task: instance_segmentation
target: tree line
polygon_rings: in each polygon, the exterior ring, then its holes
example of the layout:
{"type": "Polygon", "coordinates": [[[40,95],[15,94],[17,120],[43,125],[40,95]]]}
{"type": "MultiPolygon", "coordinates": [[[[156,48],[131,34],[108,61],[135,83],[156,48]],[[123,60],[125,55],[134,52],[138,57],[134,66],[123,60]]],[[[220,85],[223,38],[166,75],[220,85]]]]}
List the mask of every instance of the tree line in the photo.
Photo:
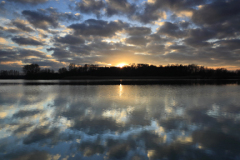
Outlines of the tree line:
{"type": "Polygon", "coordinates": [[[145,64],[130,64],[123,67],[101,67],[97,65],[93,64],[77,65],[71,62],[68,67],[59,68],[58,72],[54,72],[54,70],[46,68],[42,69],[41,70],[40,66],[37,64],[24,65],[22,69],[25,75],[25,78],[30,79],[55,79],[70,78],[68,79],[76,78],[76,79],[96,77],[102,78],[119,77],[137,77],[141,78],[148,77],[153,77],[174,78],[178,78],[211,79],[209,78],[218,79],[223,79],[232,78],[239,79],[240,75],[240,70],[233,71],[229,71],[224,68],[219,68],[215,69],[209,68],[203,66],[199,66],[195,64],[184,65],[180,64],[175,64],[164,66],[160,65],[160,66],[145,64]]]}
{"type": "Polygon", "coordinates": [[[0,78],[4,79],[9,78],[11,79],[18,78],[21,76],[19,72],[20,71],[14,70],[1,70],[0,73],[0,78]]]}

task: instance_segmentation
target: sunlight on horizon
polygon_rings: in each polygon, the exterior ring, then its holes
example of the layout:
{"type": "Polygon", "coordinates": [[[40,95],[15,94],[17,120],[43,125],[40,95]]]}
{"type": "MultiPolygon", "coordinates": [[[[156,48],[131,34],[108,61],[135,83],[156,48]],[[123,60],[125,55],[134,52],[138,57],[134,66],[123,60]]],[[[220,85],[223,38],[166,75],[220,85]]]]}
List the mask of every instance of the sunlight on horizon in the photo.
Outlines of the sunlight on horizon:
{"type": "Polygon", "coordinates": [[[121,63],[116,66],[122,68],[124,68],[122,67],[129,65],[125,63],[121,63]]]}

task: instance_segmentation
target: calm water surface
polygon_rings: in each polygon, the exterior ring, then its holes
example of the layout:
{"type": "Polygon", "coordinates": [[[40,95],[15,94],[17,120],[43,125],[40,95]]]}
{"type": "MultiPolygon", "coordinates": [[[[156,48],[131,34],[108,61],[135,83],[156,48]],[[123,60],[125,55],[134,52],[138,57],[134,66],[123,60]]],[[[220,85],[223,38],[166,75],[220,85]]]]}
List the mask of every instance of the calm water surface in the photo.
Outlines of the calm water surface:
{"type": "Polygon", "coordinates": [[[173,159],[186,160],[199,159],[203,160],[210,159],[240,160],[240,86],[232,84],[230,85],[48,85],[0,84],[0,159],[38,160],[95,159],[124,159],[128,160],[163,159],[173,159]]]}

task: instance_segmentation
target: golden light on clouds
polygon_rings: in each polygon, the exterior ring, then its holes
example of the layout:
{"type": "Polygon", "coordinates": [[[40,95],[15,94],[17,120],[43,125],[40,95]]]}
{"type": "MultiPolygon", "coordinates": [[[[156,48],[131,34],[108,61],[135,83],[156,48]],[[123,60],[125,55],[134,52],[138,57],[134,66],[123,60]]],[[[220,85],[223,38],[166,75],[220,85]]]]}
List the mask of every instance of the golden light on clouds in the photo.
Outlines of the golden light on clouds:
{"type": "Polygon", "coordinates": [[[8,44],[8,43],[5,39],[0,37],[0,43],[3,44],[8,44]]]}
{"type": "Polygon", "coordinates": [[[3,62],[0,62],[0,64],[7,65],[15,64],[19,65],[23,65],[22,61],[7,61],[3,62]]]}
{"type": "Polygon", "coordinates": [[[180,17],[192,17],[193,13],[192,11],[181,11],[177,13],[177,16],[180,17]]]}

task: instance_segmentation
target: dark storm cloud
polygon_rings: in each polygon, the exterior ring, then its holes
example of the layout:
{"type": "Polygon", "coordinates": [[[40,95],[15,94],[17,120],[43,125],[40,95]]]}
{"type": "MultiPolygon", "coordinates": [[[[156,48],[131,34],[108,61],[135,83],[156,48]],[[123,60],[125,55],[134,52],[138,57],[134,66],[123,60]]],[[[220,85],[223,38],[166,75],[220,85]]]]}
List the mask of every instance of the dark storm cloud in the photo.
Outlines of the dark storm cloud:
{"type": "Polygon", "coordinates": [[[147,35],[151,33],[151,28],[143,27],[132,27],[127,29],[126,30],[126,31],[129,35],[134,36],[147,35]]]}
{"type": "Polygon", "coordinates": [[[158,29],[157,33],[161,35],[162,34],[167,36],[172,37],[180,38],[186,35],[186,33],[177,26],[179,25],[169,22],[164,22],[164,24],[159,28],[158,29]]]}
{"type": "Polygon", "coordinates": [[[41,160],[46,159],[44,160],[51,159],[52,156],[48,153],[45,151],[34,151],[26,153],[25,151],[21,152],[20,151],[22,150],[20,150],[16,153],[17,152],[11,153],[11,152],[5,155],[4,158],[4,159],[7,158],[5,159],[20,160],[33,160],[31,159],[37,160],[41,160]]]}
{"type": "Polygon", "coordinates": [[[179,26],[184,29],[188,28],[191,24],[190,22],[184,21],[185,22],[181,22],[180,21],[179,26]]]}
{"type": "Polygon", "coordinates": [[[145,44],[149,41],[143,36],[134,36],[127,38],[125,41],[126,43],[136,45],[147,45],[145,44]]]}
{"type": "Polygon", "coordinates": [[[73,24],[68,27],[74,30],[74,34],[88,36],[93,35],[91,36],[96,36],[109,37],[115,35],[115,32],[120,31],[125,28],[129,26],[128,24],[121,21],[120,20],[116,21],[111,21],[109,22],[101,20],[89,19],[82,23],[74,24],[73,24]]]}
{"type": "Polygon", "coordinates": [[[20,53],[19,57],[20,56],[23,58],[30,56],[34,56],[42,58],[46,58],[46,54],[43,52],[38,51],[34,50],[26,49],[20,49],[19,48],[18,53],[20,53]]]}
{"type": "Polygon", "coordinates": [[[193,38],[188,38],[184,40],[185,44],[196,48],[203,47],[210,47],[210,43],[208,42],[203,41],[193,38]]]}
{"type": "Polygon", "coordinates": [[[105,5],[104,1],[100,0],[83,0],[80,2],[76,3],[75,10],[80,11],[82,13],[88,14],[92,14],[92,13],[98,16],[98,18],[101,14],[101,10],[105,7],[105,5]]]}
{"type": "Polygon", "coordinates": [[[19,45],[31,45],[35,46],[39,45],[43,45],[44,44],[40,41],[33,39],[29,37],[28,38],[22,37],[16,37],[16,36],[11,39],[11,40],[19,45]]]}
{"type": "Polygon", "coordinates": [[[47,139],[52,139],[52,140],[58,136],[59,134],[59,129],[56,128],[50,129],[46,127],[40,127],[38,128],[37,128],[30,132],[28,135],[23,141],[24,144],[29,144],[37,142],[39,142],[43,141],[47,139]]]}
{"type": "Polygon", "coordinates": [[[185,10],[198,5],[204,4],[208,1],[206,0],[172,0],[168,1],[164,0],[155,0],[154,3],[148,3],[147,2],[146,7],[152,6],[150,7],[160,8],[162,9],[167,8],[175,11],[180,10],[185,10]]]}
{"type": "Polygon", "coordinates": [[[187,11],[191,11],[192,9],[192,7],[194,7],[197,5],[203,4],[207,1],[205,0],[173,0],[169,1],[165,0],[155,0],[154,2],[150,3],[144,3],[144,5],[138,8],[138,10],[133,16],[132,14],[133,19],[138,20],[143,23],[150,23],[157,20],[167,18],[164,16],[166,16],[164,12],[165,11],[171,10],[172,12],[187,11]]]}
{"type": "Polygon", "coordinates": [[[190,29],[189,32],[189,37],[190,35],[189,39],[190,38],[201,40],[203,41],[204,40],[208,40],[215,37],[216,36],[216,32],[214,30],[210,30],[207,28],[198,28],[196,29],[190,29]]]}
{"type": "Polygon", "coordinates": [[[36,115],[37,114],[41,113],[41,110],[21,110],[16,113],[12,115],[14,116],[12,117],[17,118],[23,118],[36,115]]]}
{"type": "Polygon", "coordinates": [[[132,19],[139,21],[146,24],[146,23],[150,23],[154,21],[156,21],[160,19],[164,19],[166,17],[164,17],[165,15],[163,11],[157,10],[153,10],[150,8],[145,8],[145,11],[143,12],[138,12],[132,16],[132,19]]]}
{"type": "Polygon", "coordinates": [[[63,59],[73,57],[73,54],[67,50],[66,50],[63,48],[51,48],[47,49],[48,53],[49,51],[53,51],[53,52],[52,56],[59,60],[65,60],[63,59]]]}
{"type": "Polygon", "coordinates": [[[8,0],[13,2],[26,4],[28,3],[31,4],[35,4],[44,3],[48,1],[49,0],[8,0]]]}
{"type": "MultiPolygon", "coordinates": [[[[18,33],[21,31],[19,29],[13,28],[9,28],[0,26],[0,31],[4,31],[2,32],[3,38],[6,34],[7,33],[18,33]]],[[[9,35],[5,36],[8,37],[9,37],[9,35]]]]}
{"type": "Polygon", "coordinates": [[[0,13],[4,14],[6,12],[5,5],[5,1],[2,1],[0,4],[0,13]]]}
{"type": "Polygon", "coordinates": [[[188,32],[188,37],[184,39],[185,44],[190,45],[190,46],[198,48],[199,47],[210,47],[211,44],[208,42],[206,42],[206,41],[215,37],[217,33],[213,30],[211,30],[207,28],[199,28],[195,29],[189,29],[188,32]]]}
{"type": "Polygon", "coordinates": [[[44,9],[39,9],[38,11],[42,13],[49,14],[50,16],[55,18],[56,19],[60,21],[79,21],[82,17],[79,13],[77,14],[70,13],[66,12],[62,13],[64,12],[59,12],[58,9],[51,7],[50,8],[44,9]]]}
{"type": "Polygon", "coordinates": [[[222,47],[225,47],[233,50],[238,49],[240,49],[240,39],[233,39],[231,40],[225,40],[217,41],[216,44],[218,44],[222,47]]]}
{"type": "Polygon", "coordinates": [[[239,29],[240,25],[240,13],[239,9],[240,5],[239,1],[235,0],[227,1],[219,0],[221,1],[215,1],[212,3],[204,5],[200,8],[199,9],[194,11],[193,13],[192,20],[193,22],[201,27],[204,26],[206,29],[214,31],[216,34],[214,38],[220,38],[220,39],[228,37],[234,37],[240,35],[239,29]]]}
{"type": "Polygon", "coordinates": [[[165,50],[165,45],[159,44],[151,44],[147,46],[146,49],[147,52],[153,54],[163,54],[165,50]]]}
{"type": "Polygon", "coordinates": [[[81,20],[82,16],[80,15],[75,15],[71,13],[56,13],[51,15],[54,16],[54,17],[59,19],[59,21],[77,21],[81,20]]]}
{"type": "Polygon", "coordinates": [[[21,62],[26,63],[35,63],[40,65],[38,66],[45,66],[53,68],[51,69],[55,69],[58,70],[61,66],[61,64],[55,61],[47,60],[48,59],[44,60],[37,58],[32,58],[30,59],[25,59],[21,62]]]}
{"type": "Polygon", "coordinates": [[[26,24],[24,24],[24,22],[20,20],[16,19],[17,20],[12,20],[11,24],[13,25],[19,29],[23,31],[29,32],[33,32],[34,30],[30,27],[26,26],[26,24]]]}
{"type": "Polygon", "coordinates": [[[157,34],[152,34],[148,36],[147,35],[147,39],[153,43],[161,43],[165,42],[165,39],[161,37],[157,34]]]}
{"type": "Polygon", "coordinates": [[[25,10],[23,11],[22,12],[23,16],[26,17],[26,18],[34,27],[39,28],[46,30],[49,28],[47,27],[53,27],[55,28],[59,26],[59,24],[57,20],[58,19],[56,19],[52,17],[36,11],[25,10]]]}
{"type": "Polygon", "coordinates": [[[23,49],[18,48],[13,50],[5,49],[1,49],[0,52],[0,60],[1,62],[10,61],[18,61],[22,60],[31,56],[33,56],[41,58],[47,58],[46,54],[44,52],[36,51],[37,50],[23,49]]]}
{"type": "Polygon", "coordinates": [[[13,133],[16,134],[23,132],[24,132],[29,128],[33,126],[33,124],[21,124],[21,126],[20,124],[16,130],[15,129],[13,133]]]}
{"type": "Polygon", "coordinates": [[[78,55],[90,55],[90,53],[92,50],[92,48],[90,46],[86,45],[72,46],[73,45],[69,46],[69,51],[74,53],[78,55]]]}
{"type": "Polygon", "coordinates": [[[60,43],[71,44],[73,45],[78,44],[83,44],[85,42],[84,39],[81,38],[76,36],[71,35],[67,35],[64,37],[59,37],[55,38],[55,41],[60,43]]]}
{"type": "Polygon", "coordinates": [[[106,3],[107,1],[106,14],[107,16],[111,16],[117,14],[125,14],[132,15],[136,10],[136,6],[134,4],[130,4],[127,0],[107,0],[106,3]]]}
{"type": "Polygon", "coordinates": [[[217,0],[212,3],[204,5],[200,9],[195,11],[192,17],[193,22],[194,22],[201,25],[208,24],[206,25],[211,25],[217,23],[223,23],[231,20],[235,18],[238,18],[239,21],[240,12],[239,7],[240,9],[240,4],[238,0],[228,0],[230,1],[222,0],[217,0]]]}

